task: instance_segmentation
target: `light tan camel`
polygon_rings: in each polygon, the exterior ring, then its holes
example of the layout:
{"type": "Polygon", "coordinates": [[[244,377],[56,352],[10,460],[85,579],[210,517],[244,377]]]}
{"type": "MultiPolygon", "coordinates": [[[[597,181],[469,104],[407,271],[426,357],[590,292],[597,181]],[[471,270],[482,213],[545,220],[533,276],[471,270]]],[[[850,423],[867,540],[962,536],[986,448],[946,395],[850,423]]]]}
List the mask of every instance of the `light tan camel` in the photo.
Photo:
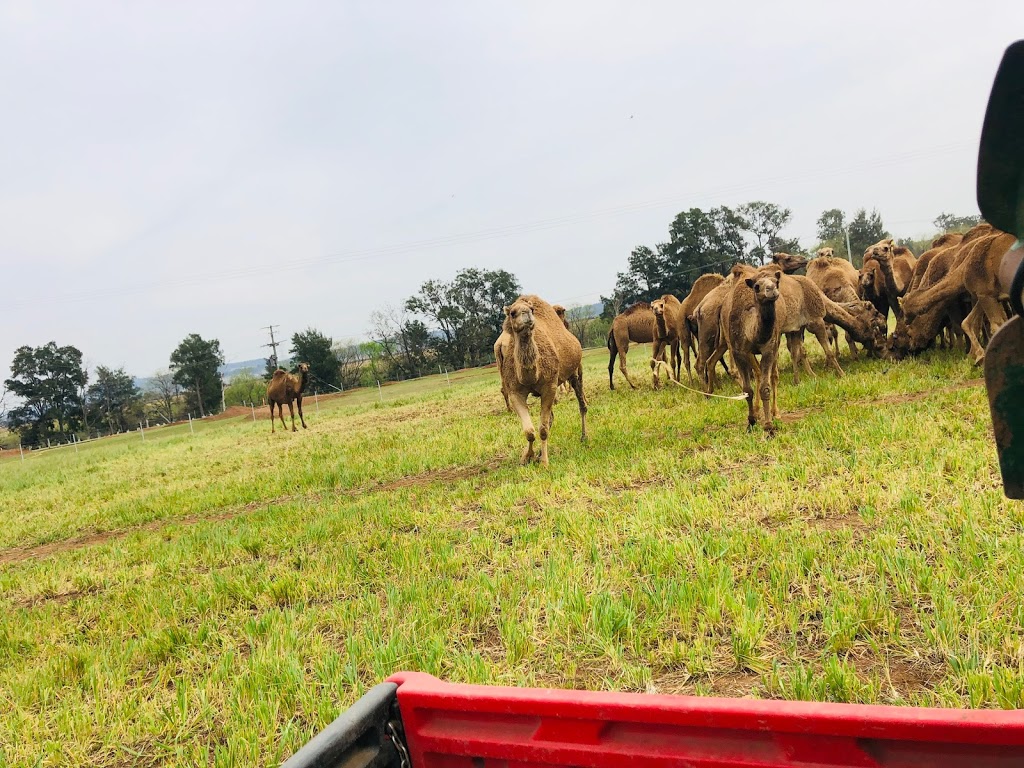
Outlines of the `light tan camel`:
{"type": "MultiPolygon", "coordinates": [[[[497,340],[494,342],[493,351],[497,368],[501,370],[506,347],[511,341],[511,336],[503,329],[497,340]]],[[[512,412],[508,393],[503,380],[501,386],[501,392],[505,402],[507,411],[512,412]]]]}
{"type": "MultiPolygon", "coordinates": [[[[834,256],[832,247],[819,249],[816,257],[807,264],[806,276],[831,300],[838,303],[859,301],[858,288],[858,270],[848,261],[834,256]]],[[[839,355],[838,336],[834,325],[829,324],[829,334],[835,346],[836,355],[839,355]]],[[[852,356],[855,360],[858,354],[853,337],[847,331],[846,338],[852,356]]]]}
{"type": "Polygon", "coordinates": [[[911,280],[916,262],[916,258],[910,250],[902,246],[897,246],[891,238],[887,238],[866,249],[863,265],[860,274],[861,297],[872,302],[887,319],[890,309],[898,320],[900,315],[899,300],[906,292],[911,280]]]}
{"type": "Polygon", "coordinates": [[[637,385],[629,376],[626,357],[630,343],[653,343],[655,338],[655,316],[648,303],[640,302],[629,307],[614,318],[606,340],[610,355],[608,367],[610,389],[615,390],[613,375],[616,356],[620,357],[620,369],[630,386],[635,389],[637,385]]]}
{"type": "Polygon", "coordinates": [[[567,329],[550,304],[534,295],[523,295],[505,309],[506,319],[503,327],[512,337],[502,357],[501,374],[502,386],[508,393],[511,405],[521,420],[527,444],[522,456],[522,463],[528,463],[534,456],[535,429],[526,401],[530,394],[541,398],[540,425],[539,429],[541,444],[537,460],[548,466],[548,439],[553,419],[553,408],[558,383],[569,381],[577,397],[581,420],[581,439],[586,441],[586,418],[587,406],[583,390],[582,349],[578,339],[567,329]]]}
{"type": "MultiPolygon", "coordinates": [[[[755,271],[753,267],[743,264],[735,264],[726,280],[707,293],[688,320],[697,329],[697,344],[696,373],[706,394],[713,394],[716,385],[715,367],[720,361],[728,373],[724,355],[728,345],[722,330],[722,312],[725,302],[737,280],[755,271]]],[[[734,367],[733,375],[737,374],[734,367]]]]}
{"type": "Polygon", "coordinates": [[[669,380],[679,381],[679,338],[678,333],[680,322],[681,303],[674,295],[665,294],[650,303],[655,319],[655,330],[651,363],[653,388],[658,389],[661,383],[660,370],[660,362],[664,361],[666,348],[669,352],[669,380]]]}
{"type": "Polygon", "coordinates": [[[302,362],[298,366],[298,375],[289,373],[283,369],[278,368],[274,373],[270,382],[267,387],[267,397],[270,407],[272,434],[275,430],[274,409],[276,403],[283,428],[287,429],[283,414],[283,408],[286,403],[290,412],[293,432],[297,431],[295,424],[294,415],[293,400],[297,403],[300,420],[303,428],[308,427],[305,423],[302,408],[302,401],[303,393],[308,383],[309,371],[309,363],[302,362]]]}

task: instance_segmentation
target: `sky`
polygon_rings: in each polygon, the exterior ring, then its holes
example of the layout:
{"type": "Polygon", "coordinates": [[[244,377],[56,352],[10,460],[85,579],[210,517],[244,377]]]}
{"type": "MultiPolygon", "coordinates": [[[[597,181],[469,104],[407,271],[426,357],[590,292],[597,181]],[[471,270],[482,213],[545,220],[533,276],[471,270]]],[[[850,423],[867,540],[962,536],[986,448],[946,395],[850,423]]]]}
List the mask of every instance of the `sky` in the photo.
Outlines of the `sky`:
{"type": "Polygon", "coordinates": [[[0,304],[0,376],[20,345],[75,344],[91,368],[106,364],[144,377],[167,365],[170,353],[189,332],[218,339],[228,362],[265,356],[266,325],[280,325],[279,337],[313,326],[339,341],[365,335],[372,310],[399,304],[427,278],[449,279],[464,267],[510,270],[528,291],[562,304],[590,303],[611,289],[633,246],[662,242],[677,211],[764,199],[793,210],[786,234],[813,246],[817,216],[827,208],[876,208],[896,236],[929,236],[937,213],[974,214],[977,141],[991,84],[1003,51],[1024,26],[1024,2],[953,3],[575,2],[390,2],[0,3],[0,264],[6,289],[0,304]]]}

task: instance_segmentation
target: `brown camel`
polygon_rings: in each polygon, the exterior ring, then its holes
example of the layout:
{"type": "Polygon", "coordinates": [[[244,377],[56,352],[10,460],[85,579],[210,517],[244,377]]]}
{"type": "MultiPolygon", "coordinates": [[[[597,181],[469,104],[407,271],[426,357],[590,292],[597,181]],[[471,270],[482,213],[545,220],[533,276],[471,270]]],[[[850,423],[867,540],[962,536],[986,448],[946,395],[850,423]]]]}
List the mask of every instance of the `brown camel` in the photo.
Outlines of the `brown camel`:
{"type": "MultiPolygon", "coordinates": [[[[952,267],[964,235],[960,233],[947,233],[933,240],[932,247],[919,258],[914,270],[906,295],[931,286],[940,281],[952,267]]],[[[950,304],[948,313],[939,331],[938,338],[940,346],[953,347],[956,341],[962,338],[967,346],[967,341],[961,326],[963,319],[970,310],[969,303],[965,298],[950,304]]],[[[985,230],[987,234],[990,229],[986,224],[985,230]]]]}
{"type": "MultiPolygon", "coordinates": [[[[556,304],[551,307],[562,321],[566,329],[571,331],[567,318],[567,309],[563,306],[559,304],[556,304]]],[[[571,389],[568,382],[561,382],[558,387],[558,394],[567,394],[571,389]]]]}
{"type": "Polygon", "coordinates": [[[714,289],[722,284],[726,280],[722,275],[715,273],[700,275],[694,283],[688,296],[683,300],[678,317],[678,330],[679,344],[690,384],[693,380],[690,354],[692,350],[696,356],[697,331],[696,324],[690,320],[696,309],[707,295],[714,289]]]}
{"type": "MultiPolygon", "coordinates": [[[[807,264],[806,275],[828,298],[837,303],[858,301],[858,271],[849,261],[833,256],[833,248],[822,248],[817,252],[817,256],[807,264]]],[[[852,358],[856,359],[858,354],[853,337],[847,332],[846,337],[852,358]]],[[[838,335],[833,324],[829,324],[829,334],[835,346],[835,350],[838,357],[838,335]]]]}
{"type": "Polygon", "coordinates": [[[300,420],[303,428],[308,428],[303,419],[302,402],[303,393],[308,383],[309,371],[309,363],[302,362],[298,366],[298,375],[290,373],[280,368],[275,371],[270,382],[267,387],[267,398],[270,406],[272,433],[275,432],[274,409],[276,403],[283,428],[287,429],[283,414],[283,406],[287,404],[290,412],[293,432],[297,431],[295,424],[294,415],[293,400],[297,403],[300,420]]]}
{"type": "Polygon", "coordinates": [[[926,251],[918,258],[907,293],[914,291],[919,288],[926,271],[931,261],[939,252],[960,244],[964,237],[962,233],[946,233],[936,238],[932,241],[930,249],[926,251]]]}
{"type": "Polygon", "coordinates": [[[890,308],[896,318],[900,318],[899,298],[905,294],[910,283],[916,262],[916,258],[910,250],[902,246],[897,246],[892,239],[887,238],[866,249],[864,264],[860,273],[860,283],[863,292],[862,298],[869,300],[887,317],[890,308]]]}
{"type": "Polygon", "coordinates": [[[723,282],[709,291],[688,319],[691,326],[696,328],[697,343],[696,372],[705,393],[712,394],[715,388],[715,367],[720,361],[728,374],[729,370],[725,363],[724,353],[727,348],[725,337],[722,332],[722,313],[724,305],[736,281],[747,274],[753,274],[755,270],[747,264],[736,264],[723,282]]]}
{"type": "Polygon", "coordinates": [[[781,269],[785,274],[794,274],[808,265],[808,259],[802,255],[780,252],[773,254],[772,260],[774,265],[781,269]]]}
{"type": "Polygon", "coordinates": [[[548,439],[553,419],[553,407],[558,384],[568,380],[577,396],[581,418],[581,439],[586,441],[586,418],[587,406],[583,391],[582,348],[577,338],[568,331],[550,304],[534,295],[523,295],[505,309],[506,319],[504,328],[512,337],[502,361],[501,370],[502,387],[508,392],[511,405],[521,420],[527,444],[522,456],[522,463],[528,463],[534,456],[535,431],[526,400],[530,394],[541,398],[540,429],[541,446],[536,460],[548,466],[548,439]]]}
{"type": "Polygon", "coordinates": [[[777,405],[779,340],[787,321],[785,301],[780,301],[783,271],[775,266],[761,271],[744,273],[737,276],[722,309],[724,334],[748,404],[748,431],[757,421],[755,399],[755,392],[760,395],[763,412],[763,428],[768,432],[774,432],[774,419],[779,416],[777,405]]]}
{"type": "MultiPolygon", "coordinates": [[[[933,342],[952,304],[967,295],[974,306],[960,325],[970,341],[970,353],[974,363],[980,365],[984,358],[984,346],[982,342],[987,326],[993,333],[1006,321],[1007,315],[1003,305],[1005,294],[998,280],[998,270],[1002,258],[1015,242],[1015,236],[992,229],[991,233],[969,238],[965,236],[958,249],[954,264],[947,274],[935,284],[906,296],[902,301],[903,322],[898,324],[890,343],[890,350],[893,356],[899,358],[922,351],[933,342]]],[[[936,257],[928,269],[935,265],[936,257]]]]}
{"type": "Polygon", "coordinates": [[[610,389],[615,390],[613,375],[616,356],[620,357],[620,369],[630,386],[635,389],[637,385],[629,376],[627,366],[626,357],[630,342],[637,343],[653,343],[655,339],[655,317],[650,305],[644,301],[631,306],[614,318],[606,340],[610,355],[608,367],[610,389]]]}
{"type": "Polygon", "coordinates": [[[681,303],[674,295],[665,294],[651,302],[650,306],[655,318],[655,331],[651,363],[653,388],[658,389],[661,382],[660,363],[664,361],[666,348],[669,352],[669,380],[679,381],[679,338],[678,333],[681,314],[681,303]]]}

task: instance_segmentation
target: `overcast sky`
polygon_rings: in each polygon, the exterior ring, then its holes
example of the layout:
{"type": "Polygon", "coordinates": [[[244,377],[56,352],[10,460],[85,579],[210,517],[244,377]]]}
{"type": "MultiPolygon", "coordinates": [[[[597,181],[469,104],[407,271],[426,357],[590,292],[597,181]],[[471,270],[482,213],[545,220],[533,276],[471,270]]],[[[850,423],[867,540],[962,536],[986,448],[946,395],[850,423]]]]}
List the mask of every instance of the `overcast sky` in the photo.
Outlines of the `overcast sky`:
{"type": "Polygon", "coordinates": [[[681,209],[767,199],[793,209],[791,235],[812,246],[816,218],[825,208],[877,207],[889,229],[900,236],[927,235],[938,212],[975,213],[974,168],[985,101],[1002,51],[1024,27],[1024,2],[824,3],[537,2],[40,3],[0,1],[0,258],[3,274],[0,375],[21,344],[74,344],[89,361],[149,376],[188,332],[219,338],[228,361],[264,356],[265,325],[278,323],[285,336],[311,325],[338,339],[364,334],[371,310],[405,299],[428,277],[448,278],[465,266],[509,269],[529,291],[563,303],[591,302],[610,289],[632,246],[665,240],[669,220],[681,209]]]}

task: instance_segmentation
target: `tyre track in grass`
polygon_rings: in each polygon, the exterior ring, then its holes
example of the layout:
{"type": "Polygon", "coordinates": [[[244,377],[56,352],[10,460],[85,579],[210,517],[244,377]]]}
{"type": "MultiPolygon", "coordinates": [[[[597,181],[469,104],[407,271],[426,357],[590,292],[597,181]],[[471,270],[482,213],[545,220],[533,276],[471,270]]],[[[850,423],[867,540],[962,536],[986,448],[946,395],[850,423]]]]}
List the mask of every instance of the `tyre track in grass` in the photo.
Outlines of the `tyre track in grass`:
{"type": "MultiPolygon", "coordinates": [[[[104,531],[28,547],[18,547],[0,551],[0,567],[32,559],[39,559],[119,540],[136,533],[154,532],[173,526],[190,526],[200,523],[230,520],[269,506],[300,500],[307,501],[320,501],[332,497],[353,498],[369,494],[382,493],[426,485],[436,482],[455,482],[480,476],[507,463],[506,457],[498,457],[481,464],[434,470],[399,478],[382,483],[362,486],[333,493],[326,491],[287,495],[251,502],[241,506],[215,512],[192,514],[172,519],[164,518],[135,526],[104,531]]],[[[860,402],[855,405],[898,405],[916,402],[940,395],[983,386],[985,380],[977,378],[935,389],[890,395],[860,402]]],[[[792,424],[810,415],[824,412],[827,406],[813,406],[781,413],[781,423],[792,424]]],[[[709,430],[705,428],[676,436],[684,439],[698,431],[705,433],[709,430]]]]}

